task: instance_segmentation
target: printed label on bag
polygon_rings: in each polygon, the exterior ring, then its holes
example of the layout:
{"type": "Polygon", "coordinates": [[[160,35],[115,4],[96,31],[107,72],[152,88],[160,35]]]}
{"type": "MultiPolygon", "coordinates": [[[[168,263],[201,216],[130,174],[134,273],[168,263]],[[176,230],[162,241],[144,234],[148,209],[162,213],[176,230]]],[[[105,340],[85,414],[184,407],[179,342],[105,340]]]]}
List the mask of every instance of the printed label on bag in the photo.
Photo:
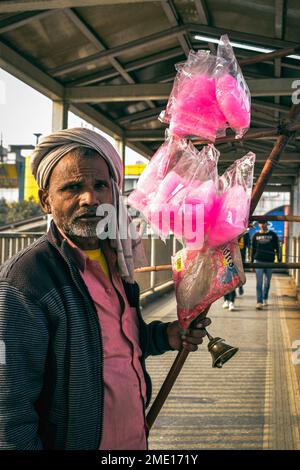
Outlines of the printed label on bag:
{"type": "Polygon", "coordinates": [[[181,252],[176,259],[175,262],[175,270],[178,272],[182,271],[183,267],[183,258],[181,252]]]}

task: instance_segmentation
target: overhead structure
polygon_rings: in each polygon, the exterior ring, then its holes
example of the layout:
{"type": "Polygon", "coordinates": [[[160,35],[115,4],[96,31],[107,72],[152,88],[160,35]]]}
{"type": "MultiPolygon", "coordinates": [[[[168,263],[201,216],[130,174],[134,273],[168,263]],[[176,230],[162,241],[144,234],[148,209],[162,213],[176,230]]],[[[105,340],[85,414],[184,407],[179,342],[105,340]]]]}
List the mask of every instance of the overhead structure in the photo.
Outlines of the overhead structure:
{"type": "MultiPolygon", "coordinates": [[[[244,140],[235,140],[230,134],[216,144],[221,151],[220,168],[225,167],[251,149],[258,155],[254,176],[259,177],[261,169],[285,123],[293,99],[300,101],[300,42],[299,31],[300,3],[295,0],[254,0],[250,6],[241,1],[234,3],[234,14],[227,0],[36,0],[5,0],[0,2],[0,66],[53,100],[53,130],[67,126],[67,111],[71,110],[125,144],[150,159],[164,138],[165,127],[157,117],[166,104],[175,74],[175,64],[184,60],[190,50],[206,49],[215,52],[217,39],[225,32],[235,44],[235,51],[252,94],[252,114],[251,129],[244,140]]],[[[295,135],[287,144],[268,184],[268,188],[291,188],[299,174],[300,162],[300,139],[295,135]]]]}

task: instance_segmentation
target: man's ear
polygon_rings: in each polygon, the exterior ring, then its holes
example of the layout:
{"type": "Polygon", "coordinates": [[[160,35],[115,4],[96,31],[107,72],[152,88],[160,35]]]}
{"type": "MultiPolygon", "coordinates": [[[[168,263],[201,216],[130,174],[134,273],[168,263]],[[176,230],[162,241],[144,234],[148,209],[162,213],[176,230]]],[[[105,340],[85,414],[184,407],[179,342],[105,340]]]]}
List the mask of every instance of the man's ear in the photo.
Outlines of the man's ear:
{"type": "Polygon", "coordinates": [[[51,207],[49,201],[49,191],[46,189],[39,189],[38,192],[38,194],[40,202],[43,212],[47,214],[51,214],[51,207]]]}

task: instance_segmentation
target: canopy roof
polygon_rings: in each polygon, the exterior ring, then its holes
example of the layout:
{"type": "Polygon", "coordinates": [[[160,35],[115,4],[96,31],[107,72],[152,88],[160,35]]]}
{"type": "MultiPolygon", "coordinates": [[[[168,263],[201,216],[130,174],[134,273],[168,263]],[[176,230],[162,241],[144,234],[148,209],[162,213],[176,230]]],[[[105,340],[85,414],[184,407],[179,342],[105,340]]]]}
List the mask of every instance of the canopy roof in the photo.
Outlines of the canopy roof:
{"type": "MultiPolygon", "coordinates": [[[[291,105],[292,81],[299,79],[298,88],[300,88],[300,38],[299,30],[300,12],[300,0],[171,0],[167,1],[135,0],[6,0],[0,2],[0,66],[54,100],[67,101],[70,105],[70,109],[115,137],[125,138],[128,145],[150,158],[163,140],[165,127],[157,118],[161,110],[165,107],[175,74],[175,64],[185,59],[190,49],[209,49],[214,53],[216,45],[212,42],[225,32],[234,41],[244,46],[279,51],[290,47],[291,51],[250,61],[261,52],[239,48],[234,49],[252,93],[252,114],[251,129],[258,130],[277,128],[286,117],[291,105]],[[196,34],[204,36],[203,40],[194,39],[196,34]],[[299,53],[298,59],[286,56],[299,53]]],[[[245,154],[249,149],[257,153],[256,175],[260,173],[263,163],[273,147],[275,135],[269,135],[256,139],[218,143],[221,154],[221,163],[225,167],[236,158],[245,154]]],[[[296,138],[286,148],[280,164],[273,173],[271,182],[290,186],[298,175],[300,162],[300,142],[296,138]]]]}

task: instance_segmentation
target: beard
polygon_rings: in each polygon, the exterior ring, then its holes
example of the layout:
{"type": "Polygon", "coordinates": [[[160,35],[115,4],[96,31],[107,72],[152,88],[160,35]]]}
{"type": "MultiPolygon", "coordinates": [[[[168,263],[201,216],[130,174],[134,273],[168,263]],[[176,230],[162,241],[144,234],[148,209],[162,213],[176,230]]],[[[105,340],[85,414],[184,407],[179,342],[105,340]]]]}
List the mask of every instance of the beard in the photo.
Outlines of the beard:
{"type": "Polygon", "coordinates": [[[69,225],[67,230],[69,235],[78,237],[87,238],[96,238],[97,236],[96,229],[98,222],[83,222],[79,220],[76,220],[69,225]]]}
{"type": "Polygon", "coordinates": [[[66,217],[60,215],[58,218],[56,211],[52,211],[53,220],[57,226],[61,228],[64,233],[68,236],[72,237],[72,236],[76,237],[87,238],[97,238],[96,228],[97,228],[98,221],[86,221],[80,220],[77,215],[70,220],[66,217]]]}

